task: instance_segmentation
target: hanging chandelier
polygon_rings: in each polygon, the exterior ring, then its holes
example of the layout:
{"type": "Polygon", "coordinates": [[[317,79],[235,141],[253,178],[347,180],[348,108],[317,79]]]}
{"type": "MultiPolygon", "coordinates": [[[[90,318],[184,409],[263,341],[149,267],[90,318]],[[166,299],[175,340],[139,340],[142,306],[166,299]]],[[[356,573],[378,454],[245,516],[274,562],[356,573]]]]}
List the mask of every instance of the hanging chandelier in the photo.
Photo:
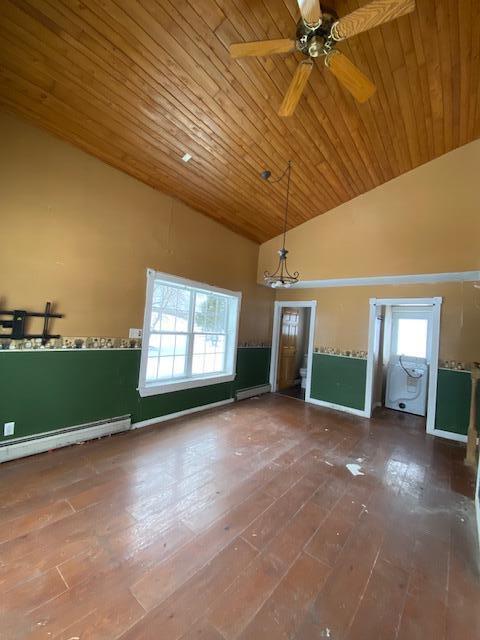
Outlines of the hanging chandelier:
{"type": "Polygon", "coordinates": [[[287,223],[291,173],[292,163],[290,160],[285,170],[281,176],[274,180],[270,180],[271,174],[270,170],[264,170],[261,174],[262,179],[271,183],[275,183],[281,181],[287,174],[287,184],[286,197],[285,214],[283,234],[282,248],[278,251],[279,259],[278,265],[274,273],[264,272],[264,282],[269,286],[273,288],[287,288],[297,283],[299,279],[299,274],[296,270],[293,275],[289,273],[287,266],[287,257],[288,251],[285,247],[286,234],[287,230],[287,223]]]}

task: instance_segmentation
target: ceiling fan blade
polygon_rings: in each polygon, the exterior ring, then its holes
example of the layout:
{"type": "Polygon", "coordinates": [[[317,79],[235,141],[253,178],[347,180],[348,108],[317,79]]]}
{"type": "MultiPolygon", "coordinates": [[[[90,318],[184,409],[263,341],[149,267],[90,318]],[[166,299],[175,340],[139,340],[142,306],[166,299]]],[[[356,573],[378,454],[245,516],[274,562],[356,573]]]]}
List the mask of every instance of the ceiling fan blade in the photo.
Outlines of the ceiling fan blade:
{"type": "Polygon", "coordinates": [[[270,40],[241,43],[237,43],[230,45],[230,53],[233,58],[252,56],[256,56],[259,57],[282,53],[287,53],[295,50],[295,41],[291,39],[278,39],[276,40],[270,40]]]}
{"type": "Polygon", "coordinates": [[[339,19],[332,27],[332,35],[335,40],[342,40],[390,21],[409,13],[415,10],[415,0],[375,0],[363,6],[344,17],[339,19]]]}
{"type": "Polygon", "coordinates": [[[293,114],[313,68],[313,61],[310,59],[300,62],[298,65],[293,78],[284,97],[278,113],[281,117],[287,117],[293,114]]]}
{"type": "Polygon", "coordinates": [[[376,89],[375,85],[351,62],[347,56],[335,49],[328,54],[325,59],[325,63],[327,67],[337,79],[352,95],[358,102],[362,103],[366,101],[375,93],[376,89]]]}
{"type": "Polygon", "coordinates": [[[322,16],[319,0],[297,0],[300,12],[305,23],[310,26],[317,25],[320,23],[322,16]]]}

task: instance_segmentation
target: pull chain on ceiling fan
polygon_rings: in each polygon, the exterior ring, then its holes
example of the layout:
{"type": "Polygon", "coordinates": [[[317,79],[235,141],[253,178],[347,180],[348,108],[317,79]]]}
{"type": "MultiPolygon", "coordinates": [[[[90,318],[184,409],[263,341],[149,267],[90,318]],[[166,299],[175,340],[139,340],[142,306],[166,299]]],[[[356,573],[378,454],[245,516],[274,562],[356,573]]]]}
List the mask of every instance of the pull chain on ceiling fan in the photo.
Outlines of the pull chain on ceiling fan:
{"type": "Polygon", "coordinates": [[[281,39],[231,44],[230,53],[233,58],[252,56],[259,57],[291,52],[298,50],[308,58],[300,62],[278,112],[280,116],[291,116],[294,112],[313,68],[313,58],[324,56],[325,66],[352,95],[359,102],[364,102],[372,96],[376,89],[374,84],[342,53],[336,47],[338,42],[412,12],[415,8],[415,0],[374,0],[340,19],[331,9],[322,12],[319,0],[297,0],[301,16],[297,26],[296,39],[281,39]]]}

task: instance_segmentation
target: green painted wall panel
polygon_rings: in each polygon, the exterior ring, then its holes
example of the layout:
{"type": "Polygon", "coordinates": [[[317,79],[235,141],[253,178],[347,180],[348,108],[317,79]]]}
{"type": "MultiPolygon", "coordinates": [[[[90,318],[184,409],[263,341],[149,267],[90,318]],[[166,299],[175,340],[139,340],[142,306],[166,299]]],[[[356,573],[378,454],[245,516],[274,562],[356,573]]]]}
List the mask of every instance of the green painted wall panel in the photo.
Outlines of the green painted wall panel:
{"type": "Polygon", "coordinates": [[[138,352],[126,350],[102,352],[88,351],[77,353],[69,351],[59,352],[0,354],[0,424],[8,420],[15,421],[15,438],[116,416],[128,414],[132,398],[132,372],[137,365],[138,352]]]}
{"type": "Polygon", "coordinates": [[[271,349],[239,348],[237,363],[237,378],[234,383],[226,383],[143,398],[136,392],[140,359],[140,350],[91,350],[69,351],[0,353],[0,424],[9,421],[15,421],[15,436],[4,438],[0,431],[0,441],[31,435],[126,414],[132,414],[132,421],[136,422],[231,398],[236,389],[268,383],[268,366],[271,349]]]}
{"type": "MultiPolygon", "coordinates": [[[[470,408],[471,386],[471,378],[469,372],[439,369],[438,373],[437,394],[436,414],[435,425],[436,428],[460,434],[466,435],[468,429],[470,408]]],[[[477,414],[477,425],[480,425],[480,387],[479,390],[479,402],[476,403],[479,410],[477,414]]]]}
{"type": "Polygon", "coordinates": [[[313,359],[311,396],[316,399],[360,410],[364,409],[366,378],[366,360],[332,355],[328,354],[315,353],[313,359]]]}
{"type": "MultiPolygon", "coordinates": [[[[237,358],[237,376],[235,382],[214,385],[143,398],[136,391],[140,358],[140,350],[123,350],[36,352],[0,353],[0,423],[16,421],[15,438],[126,414],[132,414],[132,421],[136,422],[231,398],[236,390],[269,383],[270,348],[239,348],[237,358]]],[[[320,400],[363,410],[366,378],[366,360],[314,353],[312,377],[312,397],[320,400]]],[[[439,369],[436,428],[466,435],[469,419],[470,389],[470,373],[439,369]]],[[[0,431],[0,441],[13,438],[4,438],[0,431]]]]}
{"type": "Polygon", "coordinates": [[[232,397],[232,383],[223,383],[221,384],[207,386],[184,390],[142,398],[137,395],[136,403],[131,408],[132,418],[132,422],[138,422],[197,407],[221,401],[226,400],[232,397]]]}
{"type": "MultiPolygon", "coordinates": [[[[366,360],[348,358],[326,354],[314,354],[312,377],[312,398],[340,405],[363,410],[366,380],[366,360]]],[[[436,419],[436,428],[461,434],[466,434],[468,429],[470,404],[471,382],[469,373],[443,369],[439,369],[438,376],[436,419]]],[[[477,423],[480,432],[480,387],[479,389],[477,423]]]]}
{"type": "Polygon", "coordinates": [[[254,347],[250,348],[239,348],[237,352],[237,375],[234,384],[234,391],[264,384],[268,384],[269,378],[270,363],[271,351],[270,347],[254,347]]]}

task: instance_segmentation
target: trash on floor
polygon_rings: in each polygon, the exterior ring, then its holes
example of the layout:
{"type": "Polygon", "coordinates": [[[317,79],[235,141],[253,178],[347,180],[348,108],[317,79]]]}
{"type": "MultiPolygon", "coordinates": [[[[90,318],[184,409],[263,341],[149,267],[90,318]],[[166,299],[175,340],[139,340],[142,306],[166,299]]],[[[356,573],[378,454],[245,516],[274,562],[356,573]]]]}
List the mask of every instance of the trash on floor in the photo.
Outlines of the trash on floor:
{"type": "Polygon", "coordinates": [[[365,475],[361,469],[360,465],[355,463],[348,463],[350,464],[346,464],[347,469],[349,470],[352,475],[356,476],[361,475],[365,475]]]}

